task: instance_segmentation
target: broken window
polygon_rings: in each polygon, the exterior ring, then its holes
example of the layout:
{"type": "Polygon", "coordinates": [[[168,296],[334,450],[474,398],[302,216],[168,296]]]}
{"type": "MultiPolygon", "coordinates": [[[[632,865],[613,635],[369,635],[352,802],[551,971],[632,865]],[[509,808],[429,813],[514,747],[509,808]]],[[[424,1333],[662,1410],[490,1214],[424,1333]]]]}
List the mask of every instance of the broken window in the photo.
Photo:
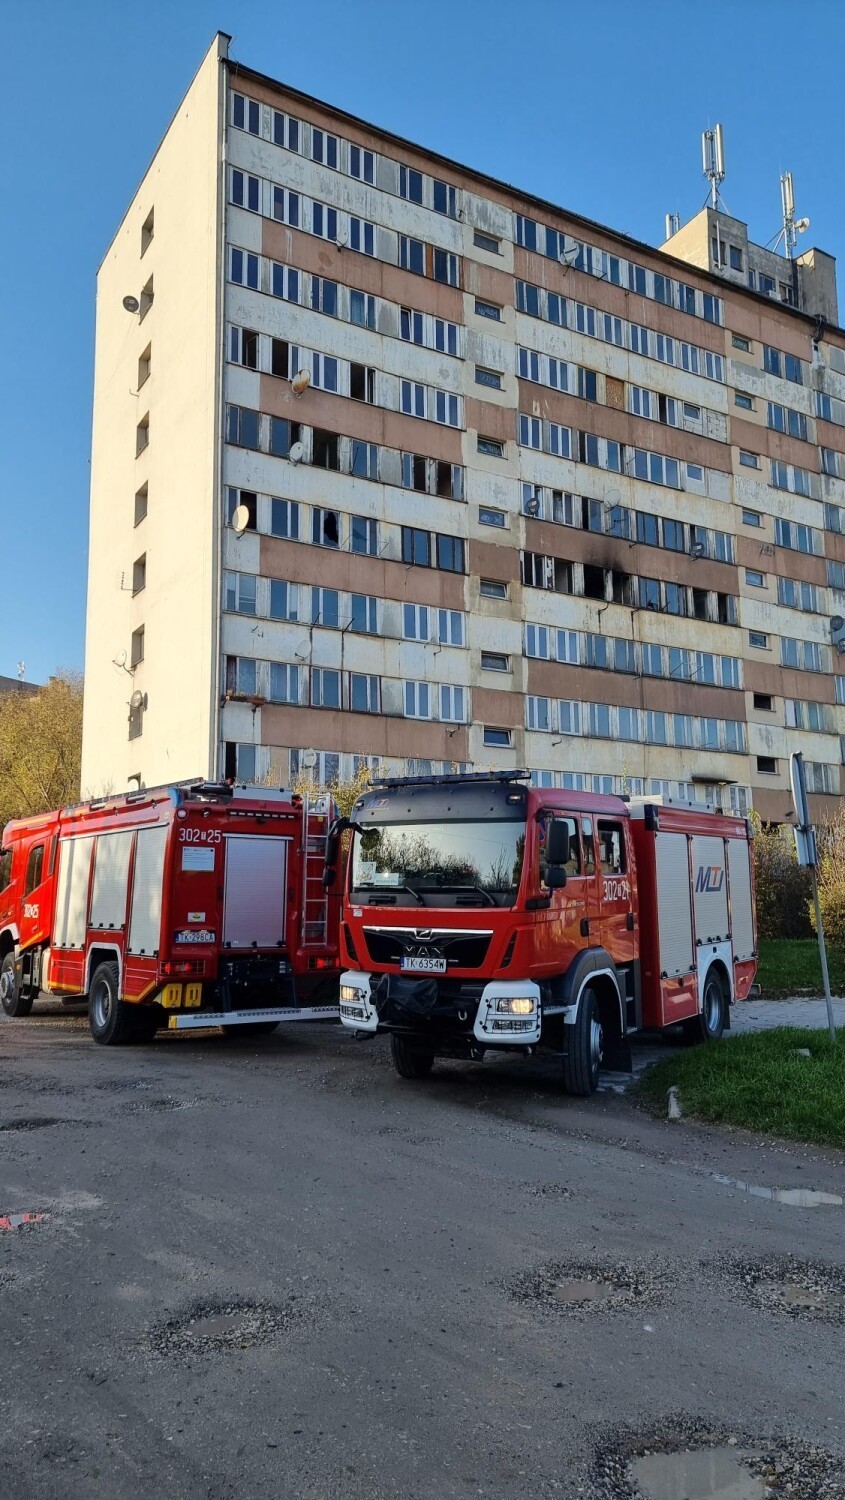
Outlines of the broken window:
{"type": "Polygon", "coordinates": [[[372,368],[353,362],[350,366],[350,398],[370,403],[375,403],[375,372],[372,368]]]}
{"type": "Polygon", "coordinates": [[[604,570],[599,566],[584,564],[584,594],[585,598],[605,600],[605,577],[604,570]]]}
{"type": "Polygon", "coordinates": [[[693,597],[693,614],[696,619],[701,620],[707,620],[708,616],[707,601],[707,590],[694,587],[692,591],[693,597]]]}
{"type": "Polygon", "coordinates": [[[314,466],[329,470],[337,471],[339,467],[338,444],[338,434],[315,428],[313,434],[312,462],[314,466]]]}
{"type": "Polygon", "coordinates": [[[427,488],[426,479],[427,463],[426,458],[422,455],[402,453],[402,481],[403,487],[425,492],[427,488]]]}
{"type": "Polygon", "coordinates": [[[324,546],[337,548],[340,544],[340,534],[339,513],[334,510],[318,507],[314,507],[312,514],[312,540],[314,544],[324,546]]]}
{"type": "Polygon", "coordinates": [[[271,373],[275,376],[286,379],[290,378],[290,350],[288,342],[274,337],[271,342],[271,373]]]}

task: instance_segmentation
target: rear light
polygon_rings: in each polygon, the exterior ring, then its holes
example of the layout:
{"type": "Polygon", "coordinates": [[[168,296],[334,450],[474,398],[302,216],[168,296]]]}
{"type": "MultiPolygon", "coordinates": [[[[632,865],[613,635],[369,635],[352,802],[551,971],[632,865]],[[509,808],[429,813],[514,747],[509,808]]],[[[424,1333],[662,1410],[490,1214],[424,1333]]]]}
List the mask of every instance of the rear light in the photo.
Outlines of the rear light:
{"type": "Polygon", "coordinates": [[[336,967],[335,960],[331,958],[310,956],[308,960],[308,966],[309,970],[327,970],[336,967]]]}
{"type": "Polygon", "coordinates": [[[181,974],[205,975],[206,969],[205,960],[177,960],[165,962],[159,965],[160,975],[165,976],[181,974]]]}

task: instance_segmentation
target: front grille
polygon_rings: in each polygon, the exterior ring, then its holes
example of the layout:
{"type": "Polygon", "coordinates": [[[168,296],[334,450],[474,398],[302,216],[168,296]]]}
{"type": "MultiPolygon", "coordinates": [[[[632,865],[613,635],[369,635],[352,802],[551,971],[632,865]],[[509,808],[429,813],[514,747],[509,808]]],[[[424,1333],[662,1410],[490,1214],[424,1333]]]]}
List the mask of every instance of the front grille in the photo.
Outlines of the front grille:
{"type": "Polygon", "coordinates": [[[403,956],[421,956],[446,957],[447,971],[454,968],[470,969],[481,967],[487,959],[492,933],[462,933],[451,936],[444,932],[435,934],[429,939],[418,938],[414,932],[406,929],[386,930],[365,929],[364,934],[370,960],[376,964],[399,965],[403,956]]]}

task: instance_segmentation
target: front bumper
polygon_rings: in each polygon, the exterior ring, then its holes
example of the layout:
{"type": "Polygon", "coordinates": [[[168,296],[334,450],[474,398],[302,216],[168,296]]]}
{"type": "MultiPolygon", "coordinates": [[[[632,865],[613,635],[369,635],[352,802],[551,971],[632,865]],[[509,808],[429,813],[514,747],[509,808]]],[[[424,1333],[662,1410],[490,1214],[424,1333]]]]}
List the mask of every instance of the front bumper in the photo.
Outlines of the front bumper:
{"type": "MultiPolygon", "coordinates": [[[[534,982],[515,979],[485,983],[475,1010],[471,1034],[476,1041],[488,1046],[530,1046],[539,1042],[542,1022],[540,989],[534,982]]],[[[412,1030],[428,1032],[442,1025],[444,1033],[454,1038],[454,1027],[458,1020],[458,1012],[448,1018],[441,1013],[432,1014],[430,1019],[421,1013],[402,1024],[393,1016],[383,1021],[379,1014],[373,988],[373,976],[357,971],[345,971],[340,978],[340,1016],[342,1024],[355,1031],[373,1033],[379,1030],[412,1030]]],[[[428,986],[437,981],[420,981],[428,986]]],[[[376,976],[377,984],[385,976],[376,976]]],[[[384,1011],[383,1001],[380,996],[379,1003],[384,1011]]],[[[462,1014],[468,1009],[463,1003],[462,1014]]]]}

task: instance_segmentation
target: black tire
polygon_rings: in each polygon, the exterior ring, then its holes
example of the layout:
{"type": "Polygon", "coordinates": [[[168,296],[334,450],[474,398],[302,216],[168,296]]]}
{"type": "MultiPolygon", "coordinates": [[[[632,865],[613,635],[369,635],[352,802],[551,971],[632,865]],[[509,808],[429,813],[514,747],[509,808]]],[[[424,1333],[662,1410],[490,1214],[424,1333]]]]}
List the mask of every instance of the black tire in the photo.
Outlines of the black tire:
{"type": "Polygon", "coordinates": [[[152,1041],[156,1033],[163,1023],[164,1017],[161,1007],[156,1004],[151,1005],[139,1005],[133,1009],[137,1012],[133,1017],[135,1037],[140,1043],[148,1043],[152,1041]]]}
{"type": "Polygon", "coordinates": [[[101,1045],[128,1045],[137,1035],[136,1022],[137,1006],[123,1001],[119,994],[119,973],[117,963],[109,961],[99,964],[91,978],[88,1003],[89,1025],[93,1039],[101,1045]]]}
{"type": "Polygon", "coordinates": [[[597,997],[592,989],[588,987],[582,991],[575,1024],[564,1028],[563,1084],[567,1094],[584,1097],[594,1093],[597,1087],[603,1058],[604,1042],[597,997]]]}
{"type": "Polygon", "coordinates": [[[423,1079],[431,1073],[434,1061],[434,1052],[424,1044],[394,1033],[391,1036],[391,1049],[394,1066],[400,1077],[413,1080],[423,1079]]]}
{"type": "Polygon", "coordinates": [[[717,968],[711,967],[705,978],[701,1012],[683,1023],[683,1033],[686,1040],[692,1044],[715,1040],[721,1037],[725,1028],[726,995],[723,980],[717,968]]]}
{"type": "Polygon", "coordinates": [[[24,1018],[30,1014],[34,1001],[34,996],[21,994],[17,979],[14,952],[9,952],[4,957],[0,966],[0,1004],[5,1015],[11,1018],[24,1018]]]}

